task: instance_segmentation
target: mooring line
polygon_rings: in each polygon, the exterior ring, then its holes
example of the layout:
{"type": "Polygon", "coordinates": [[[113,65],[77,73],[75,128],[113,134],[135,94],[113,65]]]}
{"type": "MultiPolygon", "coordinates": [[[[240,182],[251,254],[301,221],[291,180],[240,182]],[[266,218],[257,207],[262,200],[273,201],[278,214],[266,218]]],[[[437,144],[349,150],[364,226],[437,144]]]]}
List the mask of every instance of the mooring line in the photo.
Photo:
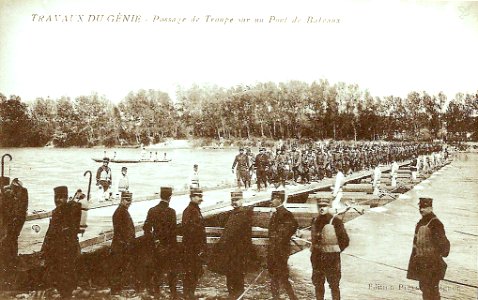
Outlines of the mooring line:
{"type": "Polygon", "coordinates": [[[262,269],[262,270],[254,280],[248,287],[237,299],[237,300],[241,300],[248,291],[253,287],[256,282],[260,277],[265,270],[266,269],[262,269]]]}

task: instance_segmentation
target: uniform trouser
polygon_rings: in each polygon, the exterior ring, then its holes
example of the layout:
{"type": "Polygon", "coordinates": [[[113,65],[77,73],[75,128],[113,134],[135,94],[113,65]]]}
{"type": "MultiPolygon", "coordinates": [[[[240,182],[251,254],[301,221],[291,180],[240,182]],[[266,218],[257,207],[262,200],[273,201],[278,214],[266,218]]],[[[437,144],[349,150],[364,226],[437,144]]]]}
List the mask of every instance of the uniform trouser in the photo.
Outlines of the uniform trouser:
{"type": "Polygon", "coordinates": [[[294,181],[297,182],[298,179],[300,175],[299,167],[297,166],[293,166],[292,169],[294,181]]]}
{"type": "Polygon", "coordinates": [[[154,281],[159,285],[154,288],[158,288],[161,283],[162,279],[161,277],[166,273],[167,277],[168,284],[171,294],[175,296],[177,292],[177,279],[176,260],[174,254],[174,249],[168,248],[163,248],[160,246],[156,247],[154,257],[156,269],[154,273],[155,280],[154,281]]]}
{"type": "Polygon", "coordinates": [[[9,283],[14,278],[17,263],[18,247],[18,237],[19,233],[17,234],[13,232],[9,232],[1,243],[0,246],[0,275],[4,283],[9,283]]]}
{"type": "Polygon", "coordinates": [[[329,284],[331,290],[332,300],[340,300],[340,291],[339,284],[341,277],[341,266],[340,253],[321,253],[313,252],[311,256],[311,261],[313,269],[312,280],[315,287],[316,299],[320,300],[324,300],[325,288],[325,279],[329,284]]]}
{"type": "Polygon", "coordinates": [[[440,299],[439,286],[439,280],[423,280],[419,281],[419,287],[422,292],[422,296],[424,300],[438,300],[440,299]]]}
{"type": "Polygon", "coordinates": [[[190,253],[186,252],[184,255],[184,272],[185,272],[183,284],[184,297],[187,299],[194,299],[194,295],[199,279],[203,273],[202,263],[198,255],[199,253],[192,252],[190,253]]]}
{"type": "Polygon", "coordinates": [[[288,255],[277,255],[273,256],[268,256],[268,269],[271,279],[271,290],[273,299],[280,299],[279,294],[281,284],[290,298],[288,299],[296,300],[297,298],[289,280],[289,270],[287,262],[288,258],[288,255]]]}
{"type": "Polygon", "coordinates": [[[71,297],[73,291],[77,286],[77,282],[76,265],[77,261],[76,257],[63,257],[59,256],[50,258],[45,261],[46,267],[46,281],[49,286],[56,287],[61,296],[62,299],[66,299],[71,297]]]}
{"type": "Polygon", "coordinates": [[[111,253],[111,278],[110,283],[112,292],[118,292],[122,289],[124,284],[128,283],[131,273],[131,268],[132,256],[130,252],[126,251],[119,251],[111,253]]]}
{"type": "Polygon", "coordinates": [[[244,279],[245,275],[241,272],[228,272],[230,273],[226,274],[226,279],[227,287],[230,299],[237,299],[244,291],[244,279]]]}
{"type": "Polygon", "coordinates": [[[257,188],[260,189],[261,183],[263,183],[265,188],[267,188],[267,173],[265,169],[257,169],[256,172],[256,176],[257,188]]]}
{"type": "Polygon", "coordinates": [[[286,177],[286,173],[285,169],[281,168],[278,168],[277,171],[277,180],[276,178],[277,183],[282,184],[284,187],[285,185],[286,177]]]}

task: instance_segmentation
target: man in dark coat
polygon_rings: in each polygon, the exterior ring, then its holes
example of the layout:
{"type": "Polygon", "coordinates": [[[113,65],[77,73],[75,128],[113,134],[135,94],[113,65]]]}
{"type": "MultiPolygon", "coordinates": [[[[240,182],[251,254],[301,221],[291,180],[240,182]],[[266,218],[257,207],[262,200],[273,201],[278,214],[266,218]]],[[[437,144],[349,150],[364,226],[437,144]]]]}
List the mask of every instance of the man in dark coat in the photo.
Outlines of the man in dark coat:
{"type": "Polygon", "coordinates": [[[441,222],[433,212],[432,203],[432,198],[423,197],[419,199],[419,209],[422,217],[416,225],[412,251],[408,266],[407,279],[419,280],[419,286],[422,292],[423,299],[440,299],[439,286],[439,281],[444,279],[447,265],[442,258],[448,256],[450,249],[450,243],[446,236],[443,224],[441,222]]]}
{"type": "Polygon", "coordinates": [[[52,212],[52,216],[50,222],[42,247],[43,256],[45,260],[46,272],[46,282],[51,286],[56,287],[63,299],[70,298],[73,290],[77,287],[77,283],[76,264],[80,254],[80,247],[77,235],[79,231],[81,216],[81,205],[74,201],[68,202],[68,190],[65,185],[54,188],[54,196],[56,208],[52,212]]]}
{"type": "Polygon", "coordinates": [[[330,213],[330,200],[326,199],[320,199],[318,203],[319,216],[312,220],[311,239],[312,237],[311,261],[313,269],[312,277],[312,281],[315,287],[316,299],[323,300],[325,291],[324,285],[326,278],[331,290],[332,300],[340,300],[340,293],[339,284],[341,277],[341,262],[340,253],[348,247],[349,243],[349,239],[343,223],[341,219],[335,216],[330,213]]]}
{"type": "Polygon", "coordinates": [[[110,161],[108,157],[104,157],[102,166],[99,167],[96,173],[96,185],[101,187],[103,191],[103,198],[105,198],[101,200],[109,200],[111,196],[110,188],[112,183],[112,173],[111,169],[108,165],[110,161]]]}
{"type": "Polygon", "coordinates": [[[290,254],[290,240],[295,231],[297,230],[298,224],[292,213],[284,207],[285,197],[284,191],[273,191],[272,194],[271,205],[275,210],[270,220],[268,228],[269,242],[267,256],[267,263],[268,269],[271,279],[271,288],[273,299],[280,299],[279,292],[280,284],[282,284],[286,291],[290,299],[297,299],[294,291],[289,281],[289,270],[287,262],[290,254]]]}
{"type": "Polygon", "coordinates": [[[263,183],[265,189],[266,187],[267,189],[267,174],[269,167],[269,158],[267,154],[266,153],[266,148],[264,147],[260,147],[259,153],[256,157],[255,160],[256,174],[256,178],[257,188],[259,192],[261,189],[261,183],[263,183]]]}
{"type": "Polygon", "coordinates": [[[232,167],[232,173],[234,173],[234,169],[236,168],[236,172],[237,188],[240,189],[241,185],[241,181],[243,182],[246,189],[248,188],[247,184],[249,175],[250,163],[249,165],[250,160],[246,154],[244,154],[244,148],[240,147],[238,156],[236,154],[232,167]]]}
{"type": "Polygon", "coordinates": [[[209,263],[210,269],[226,276],[228,293],[231,299],[237,299],[244,291],[244,280],[248,265],[249,260],[253,254],[252,239],[252,222],[253,210],[243,207],[242,192],[231,192],[231,201],[234,208],[231,212],[224,228],[223,234],[213,250],[212,258],[209,263]]]}
{"type": "Polygon", "coordinates": [[[1,254],[5,264],[4,263],[5,270],[9,273],[15,270],[16,266],[18,251],[18,239],[26,219],[28,206],[28,190],[24,188],[22,182],[17,178],[12,180],[10,185],[3,187],[2,206],[3,221],[6,235],[4,237],[1,243],[2,250],[1,254]]]}
{"type": "Polygon", "coordinates": [[[203,273],[202,262],[201,257],[206,250],[207,245],[206,238],[206,233],[204,220],[199,206],[202,202],[202,191],[198,188],[192,188],[190,191],[190,202],[184,211],[182,217],[182,227],[183,237],[182,242],[184,246],[183,261],[185,274],[183,283],[184,291],[184,297],[187,299],[194,299],[194,295],[199,279],[203,273]]]}
{"type": "Polygon", "coordinates": [[[122,285],[125,279],[129,278],[131,270],[131,266],[133,255],[135,239],[135,229],[133,221],[128,210],[132,202],[131,194],[123,194],[119,205],[115,211],[112,218],[114,232],[111,247],[111,294],[118,294],[122,288],[122,285]]]}
{"type": "Polygon", "coordinates": [[[143,227],[145,238],[154,244],[154,259],[156,267],[154,277],[156,277],[154,289],[158,290],[161,283],[161,278],[164,273],[167,273],[168,283],[171,294],[171,298],[177,298],[177,269],[176,271],[177,258],[176,211],[169,206],[172,194],[172,187],[161,187],[159,204],[149,210],[143,227]]]}

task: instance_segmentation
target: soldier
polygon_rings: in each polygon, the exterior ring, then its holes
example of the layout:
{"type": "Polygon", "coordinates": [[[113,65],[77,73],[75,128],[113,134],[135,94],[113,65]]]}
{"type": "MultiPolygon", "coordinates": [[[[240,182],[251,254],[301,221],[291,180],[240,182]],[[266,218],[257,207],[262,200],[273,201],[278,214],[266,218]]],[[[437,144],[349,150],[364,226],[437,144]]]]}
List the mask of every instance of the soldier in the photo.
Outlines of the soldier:
{"type": "Polygon", "coordinates": [[[267,256],[267,265],[271,280],[271,290],[273,299],[280,299],[279,292],[280,284],[282,284],[286,291],[290,299],[297,299],[294,291],[289,281],[289,270],[287,262],[290,254],[290,240],[295,231],[297,230],[298,224],[291,212],[284,207],[285,197],[284,191],[272,191],[271,207],[275,210],[269,222],[268,230],[269,240],[267,256]]]}
{"type": "Polygon", "coordinates": [[[46,272],[46,282],[51,286],[56,287],[62,298],[66,299],[71,297],[73,291],[77,286],[76,264],[80,254],[80,247],[78,237],[81,215],[81,205],[74,201],[68,202],[68,189],[65,185],[54,188],[54,198],[56,207],[52,212],[49,227],[45,236],[42,248],[42,255],[45,260],[46,272]]]}
{"type": "Polygon", "coordinates": [[[234,208],[230,215],[224,228],[223,234],[213,250],[212,258],[209,263],[210,269],[226,276],[228,293],[231,299],[237,299],[244,291],[244,280],[248,264],[248,260],[253,255],[252,238],[252,217],[253,213],[251,209],[245,208],[243,206],[242,192],[231,192],[231,201],[234,208]]]}
{"type": "Polygon", "coordinates": [[[281,185],[285,188],[285,186],[288,174],[287,166],[289,163],[287,155],[285,153],[285,148],[281,148],[275,158],[275,162],[277,170],[276,188],[277,187],[281,185]]]}
{"type": "Polygon", "coordinates": [[[103,192],[101,201],[105,200],[109,200],[111,196],[111,194],[109,191],[112,181],[112,173],[111,169],[108,165],[109,163],[109,159],[108,157],[104,157],[102,166],[99,167],[96,174],[96,185],[100,187],[102,187],[101,188],[103,192]]]}
{"type": "Polygon", "coordinates": [[[348,247],[349,243],[349,238],[341,219],[330,213],[330,201],[327,199],[320,199],[318,203],[319,216],[312,220],[312,225],[311,236],[312,240],[311,261],[313,269],[312,280],[315,287],[316,299],[323,300],[325,291],[324,285],[326,278],[331,290],[332,300],[340,300],[340,293],[339,284],[341,276],[341,262],[340,253],[348,247]]]}
{"type": "Polygon", "coordinates": [[[261,189],[261,183],[263,183],[266,190],[267,186],[267,174],[269,167],[269,158],[267,154],[266,153],[266,149],[265,147],[261,147],[259,151],[259,153],[256,157],[255,161],[256,171],[256,178],[257,188],[259,192],[261,189]]]}
{"type": "Polygon", "coordinates": [[[419,210],[422,217],[416,225],[412,251],[408,266],[407,279],[419,280],[419,286],[422,293],[423,299],[440,299],[439,286],[439,281],[444,279],[447,266],[442,257],[448,257],[450,249],[450,243],[446,236],[443,224],[433,212],[432,202],[433,198],[421,197],[419,200],[419,210]]]}
{"type": "Polygon", "coordinates": [[[176,228],[177,224],[176,219],[176,211],[169,206],[172,194],[172,187],[161,187],[160,194],[161,199],[159,204],[149,210],[143,227],[145,238],[154,244],[154,259],[156,267],[155,271],[156,285],[153,289],[158,290],[162,275],[167,272],[168,283],[172,299],[177,298],[177,272],[176,268],[177,260],[177,241],[176,228]]]}
{"type": "Polygon", "coordinates": [[[182,216],[183,246],[184,251],[183,262],[185,274],[183,283],[184,291],[184,297],[187,299],[194,299],[195,290],[200,277],[203,273],[202,262],[201,258],[207,247],[205,225],[199,205],[202,203],[202,190],[193,187],[190,191],[190,202],[184,211],[182,216]]]}
{"type": "Polygon", "coordinates": [[[111,246],[111,259],[112,265],[111,272],[112,270],[111,279],[111,294],[114,295],[119,293],[125,278],[128,279],[131,269],[135,239],[135,230],[133,221],[128,210],[132,202],[131,194],[123,194],[120,203],[114,213],[112,218],[114,233],[111,246]]]}
{"type": "Polygon", "coordinates": [[[300,174],[299,168],[301,164],[301,155],[299,151],[297,151],[297,146],[295,145],[293,145],[292,150],[290,154],[290,158],[292,169],[294,183],[296,183],[300,174]]]}
{"type": "Polygon", "coordinates": [[[2,246],[4,250],[3,257],[7,265],[7,269],[12,271],[15,269],[18,252],[18,239],[26,219],[28,206],[28,190],[24,188],[22,182],[17,178],[12,180],[10,185],[4,187],[3,201],[3,205],[2,209],[4,225],[6,229],[6,235],[2,243],[2,246]]]}
{"type": "Polygon", "coordinates": [[[7,233],[7,227],[5,203],[5,192],[4,187],[10,185],[10,178],[1,176],[0,179],[0,278],[3,278],[3,281],[0,281],[0,289],[6,289],[7,281],[8,274],[10,273],[8,264],[10,263],[10,259],[7,254],[11,252],[8,250],[7,233]]]}
{"type": "Polygon", "coordinates": [[[247,184],[248,182],[249,168],[250,168],[248,155],[244,154],[244,148],[240,146],[239,150],[239,154],[237,155],[236,156],[232,166],[232,173],[234,173],[234,169],[237,165],[236,172],[237,188],[240,189],[241,185],[241,181],[243,182],[246,189],[248,188],[247,184]]]}

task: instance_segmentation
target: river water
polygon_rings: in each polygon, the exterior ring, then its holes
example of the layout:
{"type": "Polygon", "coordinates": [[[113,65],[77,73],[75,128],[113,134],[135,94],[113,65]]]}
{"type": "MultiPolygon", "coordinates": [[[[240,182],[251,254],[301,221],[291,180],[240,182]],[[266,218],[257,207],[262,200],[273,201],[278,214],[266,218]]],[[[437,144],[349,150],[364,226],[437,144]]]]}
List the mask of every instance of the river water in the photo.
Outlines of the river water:
{"type": "MultiPolygon", "coordinates": [[[[91,189],[91,196],[93,200],[98,194],[98,188],[95,184],[96,171],[101,164],[92,160],[92,158],[103,158],[105,149],[92,149],[70,148],[65,149],[47,148],[1,148],[0,155],[7,153],[13,157],[12,161],[5,157],[4,174],[12,179],[18,177],[29,191],[29,211],[42,209],[49,210],[54,209],[53,194],[53,188],[62,185],[68,186],[70,197],[79,187],[86,193],[88,186],[89,176],[83,177],[85,171],[90,170],[93,174],[91,189]]],[[[203,149],[152,149],[153,153],[157,151],[159,158],[163,158],[165,152],[172,161],[168,163],[131,163],[127,164],[109,163],[113,176],[113,190],[116,190],[123,166],[127,166],[131,192],[134,197],[152,195],[160,191],[160,186],[172,186],[175,191],[187,189],[189,177],[196,162],[199,166],[199,173],[200,183],[203,188],[235,184],[235,175],[231,171],[231,167],[238,150],[234,148],[213,150],[203,149]]],[[[116,159],[140,159],[140,149],[107,149],[106,155],[112,158],[116,150],[116,159]]],[[[147,154],[149,158],[149,149],[147,154]]]]}

